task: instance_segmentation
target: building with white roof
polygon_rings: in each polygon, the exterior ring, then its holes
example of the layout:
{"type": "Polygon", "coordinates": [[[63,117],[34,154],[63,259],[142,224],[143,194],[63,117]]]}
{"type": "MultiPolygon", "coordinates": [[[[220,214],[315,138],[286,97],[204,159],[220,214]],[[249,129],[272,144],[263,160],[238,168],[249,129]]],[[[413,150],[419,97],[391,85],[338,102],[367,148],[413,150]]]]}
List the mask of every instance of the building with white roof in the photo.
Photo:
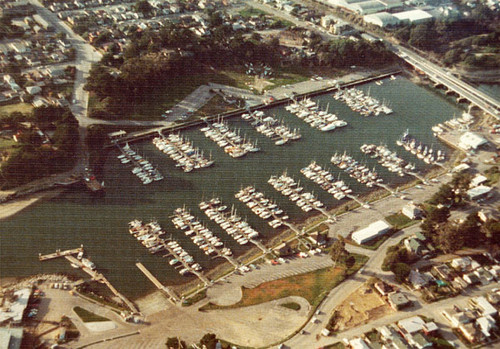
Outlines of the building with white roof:
{"type": "Polygon", "coordinates": [[[483,198],[491,192],[492,188],[487,186],[481,185],[476,187],[472,188],[467,191],[467,196],[468,196],[470,200],[477,200],[483,198]]]}
{"type": "Polygon", "coordinates": [[[418,316],[414,316],[406,319],[401,320],[397,323],[399,327],[402,331],[404,335],[409,334],[413,334],[422,331],[424,328],[425,322],[422,318],[418,316]]]}
{"type": "Polygon", "coordinates": [[[433,19],[433,16],[429,13],[425,11],[417,9],[418,10],[413,10],[396,13],[392,14],[401,22],[399,23],[404,23],[419,24],[427,22],[433,19]]]}
{"type": "Polygon", "coordinates": [[[488,301],[484,296],[479,296],[471,299],[471,303],[477,307],[481,312],[483,316],[496,316],[498,312],[494,306],[490,303],[488,301]]]}
{"type": "Polygon", "coordinates": [[[470,188],[476,187],[482,184],[488,180],[484,175],[478,174],[473,178],[472,178],[469,187],[470,185],[470,188]]]}
{"type": "Polygon", "coordinates": [[[24,310],[26,309],[31,292],[31,288],[25,288],[14,292],[15,301],[11,302],[5,302],[4,306],[0,312],[0,323],[8,322],[12,324],[19,324],[22,322],[24,310]]]}
{"type": "Polygon", "coordinates": [[[483,145],[487,143],[487,140],[483,137],[475,133],[471,132],[465,132],[460,138],[459,147],[464,149],[467,150],[472,149],[474,150],[483,145]]]}
{"type": "Polygon", "coordinates": [[[375,13],[380,12],[386,10],[386,6],[382,3],[380,1],[374,0],[370,0],[372,1],[365,1],[356,3],[349,6],[350,10],[357,13],[361,15],[366,15],[375,13]]]}
{"type": "Polygon", "coordinates": [[[393,26],[399,24],[399,19],[387,12],[380,12],[373,14],[365,15],[363,18],[366,23],[372,24],[380,27],[384,27],[393,26]]]}
{"type": "Polygon", "coordinates": [[[7,349],[18,349],[21,347],[23,335],[23,328],[4,328],[0,327],[0,348],[2,349],[6,348],[7,349]]]}
{"type": "Polygon", "coordinates": [[[352,338],[349,342],[349,346],[350,345],[352,349],[370,349],[370,346],[362,339],[358,337],[353,339],[352,338]]]}
{"type": "Polygon", "coordinates": [[[359,244],[365,243],[377,237],[386,233],[391,227],[389,224],[382,220],[380,220],[370,224],[368,227],[357,231],[352,234],[352,240],[359,244]]]}

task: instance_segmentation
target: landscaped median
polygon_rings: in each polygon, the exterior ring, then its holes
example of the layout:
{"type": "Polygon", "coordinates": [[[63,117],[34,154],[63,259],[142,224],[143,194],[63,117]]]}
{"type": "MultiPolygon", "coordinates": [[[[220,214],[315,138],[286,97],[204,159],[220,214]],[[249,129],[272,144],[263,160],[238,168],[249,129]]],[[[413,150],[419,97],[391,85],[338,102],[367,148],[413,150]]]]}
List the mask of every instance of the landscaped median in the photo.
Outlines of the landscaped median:
{"type": "Polygon", "coordinates": [[[255,305],[291,296],[299,296],[304,298],[310,303],[313,308],[317,307],[330,290],[334,288],[342,282],[347,276],[351,275],[360,269],[368,259],[366,256],[357,254],[350,254],[343,263],[337,263],[337,266],[317,270],[313,272],[297,275],[281,279],[263,283],[254,288],[243,288],[243,294],[242,298],[238,303],[228,306],[219,306],[212,303],[209,303],[199,309],[202,311],[243,307],[255,305]]]}

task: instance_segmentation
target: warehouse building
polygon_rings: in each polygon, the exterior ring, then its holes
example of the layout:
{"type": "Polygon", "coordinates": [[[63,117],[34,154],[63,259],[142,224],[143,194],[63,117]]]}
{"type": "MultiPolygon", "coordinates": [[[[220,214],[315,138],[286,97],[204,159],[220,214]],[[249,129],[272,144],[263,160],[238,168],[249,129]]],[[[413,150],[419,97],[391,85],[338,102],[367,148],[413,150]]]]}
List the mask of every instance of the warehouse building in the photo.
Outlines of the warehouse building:
{"type": "Polygon", "coordinates": [[[352,240],[359,244],[363,244],[375,238],[384,234],[390,230],[391,226],[383,220],[379,220],[371,224],[367,227],[363,229],[357,231],[352,234],[352,240]]]}
{"type": "Polygon", "coordinates": [[[365,15],[363,20],[367,23],[372,24],[379,27],[384,27],[393,26],[399,24],[399,20],[394,16],[391,14],[387,12],[380,12],[375,14],[365,15]]]}
{"type": "Polygon", "coordinates": [[[413,10],[396,13],[392,15],[397,18],[401,24],[420,24],[428,22],[432,20],[433,16],[429,13],[425,11],[416,9],[418,10],[413,10]]]}

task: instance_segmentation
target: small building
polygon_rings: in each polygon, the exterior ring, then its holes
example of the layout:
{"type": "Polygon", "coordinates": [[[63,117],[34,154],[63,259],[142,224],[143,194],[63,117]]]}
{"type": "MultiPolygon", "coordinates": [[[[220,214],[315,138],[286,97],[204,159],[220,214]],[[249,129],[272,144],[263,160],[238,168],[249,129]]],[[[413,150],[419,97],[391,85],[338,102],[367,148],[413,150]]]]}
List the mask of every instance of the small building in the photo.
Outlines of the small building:
{"type": "Polygon", "coordinates": [[[496,322],[494,318],[490,316],[485,316],[481,317],[476,320],[476,324],[477,324],[484,337],[489,338],[491,335],[491,331],[495,330],[497,329],[496,322]]]}
{"type": "Polygon", "coordinates": [[[439,329],[436,323],[434,322],[427,322],[424,326],[423,330],[426,335],[432,335],[436,333],[439,329]]]}
{"type": "Polygon", "coordinates": [[[377,13],[366,15],[363,18],[366,23],[372,24],[379,27],[385,27],[394,26],[399,24],[399,19],[387,12],[381,12],[377,13]]]}
{"type": "Polygon", "coordinates": [[[365,243],[375,238],[384,234],[390,230],[391,226],[383,220],[379,220],[371,224],[367,227],[361,230],[356,231],[352,235],[352,240],[359,244],[365,243]]]}
{"type": "Polygon", "coordinates": [[[386,6],[382,3],[380,1],[374,0],[370,0],[368,1],[364,1],[353,4],[350,5],[350,9],[360,15],[367,15],[372,14],[386,10],[386,6]]]}
{"type": "Polygon", "coordinates": [[[412,346],[418,349],[420,349],[429,348],[433,346],[432,342],[431,342],[421,333],[416,333],[416,334],[409,336],[408,341],[412,346]]]}
{"type": "Polygon", "coordinates": [[[425,322],[422,318],[418,316],[414,316],[406,319],[400,320],[397,324],[405,338],[406,338],[407,334],[412,335],[423,330],[425,323],[425,322]]]}
{"type": "Polygon", "coordinates": [[[425,11],[417,9],[418,10],[413,10],[396,13],[392,14],[402,23],[415,24],[420,24],[428,22],[432,20],[433,16],[429,13],[425,11]]]}
{"type": "Polygon", "coordinates": [[[460,147],[466,150],[470,150],[470,149],[474,150],[483,145],[488,143],[488,141],[483,137],[475,133],[471,132],[465,132],[460,138],[459,147],[460,147]]]}
{"type": "Polygon", "coordinates": [[[467,282],[468,285],[475,285],[480,283],[480,279],[479,278],[475,273],[471,272],[471,273],[464,274],[462,278],[463,278],[465,282],[467,282]]]}
{"type": "Polygon", "coordinates": [[[499,313],[498,312],[494,306],[489,303],[487,299],[483,296],[479,296],[471,299],[470,302],[473,306],[477,307],[481,312],[483,316],[495,316],[499,313]]]}
{"type": "Polygon", "coordinates": [[[452,327],[458,327],[462,324],[466,324],[471,322],[475,320],[477,317],[472,311],[463,311],[459,308],[455,306],[456,307],[445,309],[442,312],[443,316],[449,321],[452,327]]]}
{"type": "Polygon", "coordinates": [[[433,274],[437,277],[448,281],[452,280],[453,274],[450,268],[445,264],[441,264],[439,265],[433,266],[431,270],[433,274]]]}
{"type": "Polygon", "coordinates": [[[47,31],[53,31],[54,29],[53,25],[37,14],[36,14],[32,16],[34,17],[33,18],[37,24],[47,31]]]}
{"type": "Polygon", "coordinates": [[[412,202],[409,203],[403,207],[401,213],[410,219],[414,220],[421,219],[423,215],[423,211],[412,202]]]}
{"type": "Polygon", "coordinates": [[[471,264],[472,260],[470,257],[466,256],[467,257],[459,257],[452,260],[450,264],[454,268],[461,271],[470,270],[471,268],[471,264]]]}
{"type": "Polygon", "coordinates": [[[482,334],[480,330],[475,327],[473,323],[468,323],[466,324],[460,324],[458,327],[459,330],[463,335],[469,342],[474,343],[478,342],[482,340],[482,334]]]}
{"type": "Polygon", "coordinates": [[[369,345],[362,339],[358,337],[350,340],[349,341],[349,345],[350,345],[352,349],[371,349],[369,345]]]}
{"type": "Polygon", "coordinates": [[[25,88],[29,95],[35,95],[41,93],[42,90],[40,86],[29,86],[25,88]]]}
{"type": "Polygon", "coordinates": [[[453,287],[458,290],[462,290],[468,287],[470,285],[461,277],[458,276],[453,279],[452,284],[453,287]]]}
{"type": "Polygon", "coordinates": [[[485,183],[488,179],[488,178],[483,175],[479,174],[476,174],[476,176],[472,178],[470,183],[469,186],[471,188],[476,187],[485,183]]]}
{"type": "Polygon", "coordinates": [[[429,275],[423,274],[421,273],[416,270],[411,270],[408,279],[409,281],[412,285],[414,289],[418,290],[426,286],[432,281],[428,276],[429,275]]]}
{"type": "Polygon", "coordinates": [[[412,301],[407,298],[403,293],[397,292],[395,292],[388,295],[388,301],[390,305],[393,309],[397,311],[401,309],[405,308],[411,305],[412,301]]]}
{"type": "Polygon", "coordinates": [[[0,327],[0,348],[4,349],[17,349],[21,348],[22,341],[23,335],[23,328],[16,328],[14,327],[10,328],[0,327]]]}
{"type": "Polygon", "coordinates": [[[381,281],[374,284],[374,288],[383,296],[387,296],[388,295],[394,291],[394,288],[390,285],[382,281],[381,281]]]}
{"type": "Polygon", "coordinates": [[[468,196],[470,200],[478,200],[484,198],[491,192],[492,188],[487,186],[481,185],[476,187],[472,188],[467,191],[467,196],[468,196]]]}
{"type": "Polygon", "coordinates": [[[408,238],[404,240],[404,244],[407,251],[417,256],[421,256],[426,254],[429,253],[429,252],[422,243],[418,239],[414,238],[408,238]]]}

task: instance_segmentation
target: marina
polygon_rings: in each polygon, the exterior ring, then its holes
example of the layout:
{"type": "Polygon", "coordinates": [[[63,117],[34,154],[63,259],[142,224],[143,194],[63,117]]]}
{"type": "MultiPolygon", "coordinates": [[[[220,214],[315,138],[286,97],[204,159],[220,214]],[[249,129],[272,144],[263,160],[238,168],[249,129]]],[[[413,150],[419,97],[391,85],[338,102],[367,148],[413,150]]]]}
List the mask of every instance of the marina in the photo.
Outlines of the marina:
{"type": "Polygon", "coordinates": [[[411,153],[421,160],[427,164],[434,165],[442,165],[442,164],[446,157],[444,151],[440,150],[434,152],[433,148],[428,146],[417,140],[417,139],[410,135],[408,129],[396,142],[397,145],[403,147],[407,151],[411,153]]]}
{"type": "Polygon", "coordinates": [[[229,155],[234,158],[239,158],[244,156],[250,152],[256,152],[260,150],[256,145],[248,141],[240,136],[239,131],[236,132],[228,128],[224,122],[216,122],[211,124],[207,122],[207,126],[200,129],[205,135],[205,136],[213,141],[229,155]]]}
{"type": "Polygon", "coordinates": [[[301,173],[307,178],[319,185],[322,189],[330,194],[337,200],[341,200],[353,192],[345,182],[339,178],[336,180],[330,171],[324,169],[313,160],[309,165],[301,169],[301,173]]]}
{"type": "MultiPolygon", "coordinates": [[[[360,151],[362,144],[393,144],[408,127],[417,139],[437,150],[448,149],[434,137],[430,129],[434,125],[445,122],[462,113],[448,98],[416,85],[404,78],[385,80],[382,86],[370,83],[357,87],[380,100],[390,100],[395,116],[388,118],[361,118],[343,103],[332,99],[330,94],[312,97],[316,104],[333,108],[350,125],[331,132],[319,132],[315,129],[303,126],[303,121],[286,111],[283,106],[267,109],[265,113],[283,121],[291,130],[300,128],[302,139],[291,146],[276,146],[271,138],[263,137],[248,122],[238,117],[224,120],[227,126],[254,140],[259,137],[259,156],[246,156],[243,162],[230,157],[196,127],[177,129],[174,133],[189,141],[207,155],[211,153],[214,164],[208,169],[186,173],[181,170],[151,143],[151,139],[133,144],[134,150],[150,161],[165,176],[165,180],[145,185],[130,175],[131,163],[124,166],[117,157],[122,152],[115,146],[109,149],[109,154],[99,178],[106,182],[106,195],[98,198],[86,191],[71,189],[52,199],[43,201],[17,215],[2,221],[3,233],[0,257],[5,276],[56,272],[77,273],[67,262],[61,263],[58,258],[42,263],[38,262],[38,252],[51,253],[57,248],[73,248],[76,241],[83,244],[97,266],[105,268],[107,277],[117,289],[134,299],[156,288],[135,265],[139,259],[163,285],[175,287],[188,281],[197,281],[196,275],[182,277],[176,269],[166,263],[158,263],[159,255],[169,251],[152,254],[134,238],[124,233],[124,227],[136,217],[144,217],[144,222],[157,221],[205,271],[215,268],[226,260],[208,256],[194,244],[188,236],[177,230],[167,215],[179,207],[189,207],[194,216],[205,215],[199,208],[201,198],[219,198],[230,211],[233,206],[240,217],[259,233],[258,242],[267,250],[269,241],[285,228],[275,229],[233,196],[244,187],[265,188],[270,177],[285,171],[290,175],[297,174],[314,158],[318,164],[328,164],[336,149],[345,149],[348,154],[371,169],[378,164],[378,160],[360,151]],[[22,239],[26,231],[42,237],[35,247],[22,239]],[[102,244],[103,236],[108,243],[102,244]],[[50,226],[50,234],[45,233],[50,226]]],[[[265,195],[281,208],[300,231],[302,222],[317,211],[306,213],[293,202],[273,189],[265,195]]],[[[338,200],[309,180],[301,180],[300,186],[307,192],[313,193],[329,210],[348,201],[349,197],[338,200]]],[[[336,168],[331,172],[335,179],[339,176],[357,195],[361,202],[364,195],[376,189],[367,187],[336,168]]],[[[410,176],[400,176],[384,167],[377,168],[378,175],[394,189],[410,180],[410,176]]],[[[254,245],[241,245],[221,231],[220,236],[235,258],[248,251],[254,245]]],[[[399,156],[407,163],[415,163],[415,173],[423,174],[431,166],[415,159],[415,155],[403,151],[399,156]]],[[[219,225],[208,219],[205,226],[213,232],[219,231],[219,225]]]]}

